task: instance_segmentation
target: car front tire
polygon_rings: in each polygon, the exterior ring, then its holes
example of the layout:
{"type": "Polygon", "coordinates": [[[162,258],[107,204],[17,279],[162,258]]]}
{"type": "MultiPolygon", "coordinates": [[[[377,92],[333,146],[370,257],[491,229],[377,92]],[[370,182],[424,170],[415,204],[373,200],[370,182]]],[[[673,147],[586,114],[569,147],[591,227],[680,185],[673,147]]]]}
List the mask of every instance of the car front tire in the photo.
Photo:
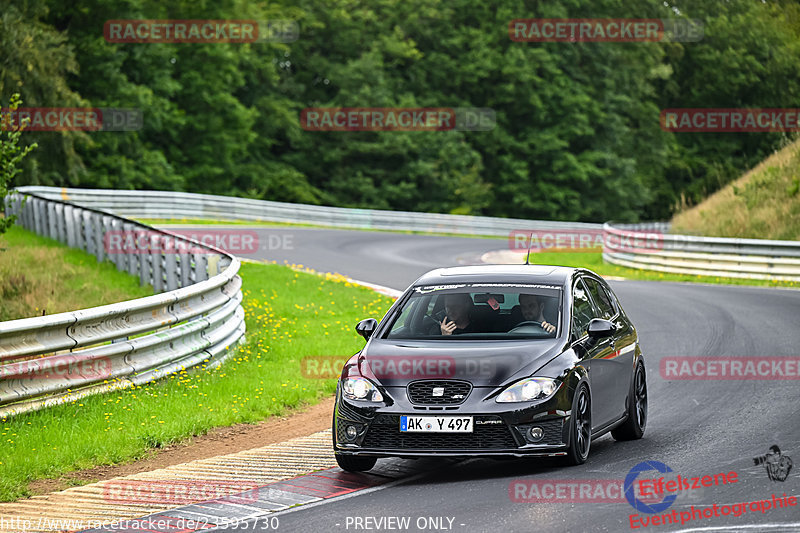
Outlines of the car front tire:
{"type": "Polygon", "coordinates": [[[335,454],[335,456],[337,463],[341,469],[350,472],[364,472],[373,468],[377,461],[377,457],[343,455],[335,454]]]}
{"type": "Polygon", "coordinates": [[[639,439],[643,436],[646,427],[647,417],[647,393],[646,376],[643,365],[640,361],[637,365],[629,396],[627,419],[623,424],[611,431],[612,437],[618,441],[634,440],[639,439]]]}
{"type": "Polygon", "coordinates": [[[588,457],[591,444],[591,400],[588,388],[585,384],[581,384],[576,391],[573,401],[572,410],[570,418],[570,432],[569,436],[570,442],[565,461],[567,465],[573,466],[583,464],[588,457]]]}

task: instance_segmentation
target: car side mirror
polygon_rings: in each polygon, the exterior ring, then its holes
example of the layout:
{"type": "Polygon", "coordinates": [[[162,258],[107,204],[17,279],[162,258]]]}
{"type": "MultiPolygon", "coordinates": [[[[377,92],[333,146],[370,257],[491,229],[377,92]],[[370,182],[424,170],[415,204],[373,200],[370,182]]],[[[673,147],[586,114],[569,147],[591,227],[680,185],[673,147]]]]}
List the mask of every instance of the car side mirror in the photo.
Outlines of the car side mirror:
{"type": "Polygon", "coordinates": [[[368,318],[361,321],[356,325],[355,331],[367,340],[369,339],[377,327],[378,323],[376,319],[372,318],[368,318]]]}
{"type": "Polygon", "coordinates": [[[588,335],[590,339],[597,340],[612,336],[616,330],[616,326],[610,321],[604,319],[596,318],[591,320],[588,326],[588,335]]]}

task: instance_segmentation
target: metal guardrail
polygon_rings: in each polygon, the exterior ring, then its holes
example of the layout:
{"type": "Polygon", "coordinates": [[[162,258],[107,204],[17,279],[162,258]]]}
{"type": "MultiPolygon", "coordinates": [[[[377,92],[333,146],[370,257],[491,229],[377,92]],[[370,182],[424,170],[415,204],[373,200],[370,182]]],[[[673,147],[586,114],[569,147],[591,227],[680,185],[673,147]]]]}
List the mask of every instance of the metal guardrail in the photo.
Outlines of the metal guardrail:
{"type": "Polygon", "coordinates": [[[463,234],[508,236],[511,231],[543,229],[602,229],[602,224],[549,221],[537,221],[477,216],[345,208],[299,204],[180,192],[83,189],[28,186],[18,188],[18,191],[35,193],[48,198],[68,200],[85,206],[112,211],[122,216],[140,218],[237,220],[268,221],[308,224],[348,228],[432,232],[463,234]]]}
{"type": "Polygon", "coordinates": [[[791,281],[800,281],[800,242],[771,240],[707,237],[667,234],[668,225],[613,225],[606,223],[603,228],[604,238],[603,259],[607,262],[627,267],[673,273],[734,278],[791,281]]]}
{"type": "Polygon", "coordinates": [[[22,227],[95,255],[99,261],[110,259],[118,269],[139,277],[141,284],[151,284],[158,294],[134,300],[47,316],[0,322],[0,417],[66,401],[89,394],[144,383],[193,366],[219,364],[244,335],[245,327],[238,259],[222,250],[164,231],[154,229],[111,213],[43,196],[32,192],[16,192],[5,198],[6,214],[16,214],[22,227]],[[185,245],[179,249],[185,253],[165,253],[163,247],[145,251],[110,253],[104,239],[108,231],[133,232],[139,230],[185,245]]]}

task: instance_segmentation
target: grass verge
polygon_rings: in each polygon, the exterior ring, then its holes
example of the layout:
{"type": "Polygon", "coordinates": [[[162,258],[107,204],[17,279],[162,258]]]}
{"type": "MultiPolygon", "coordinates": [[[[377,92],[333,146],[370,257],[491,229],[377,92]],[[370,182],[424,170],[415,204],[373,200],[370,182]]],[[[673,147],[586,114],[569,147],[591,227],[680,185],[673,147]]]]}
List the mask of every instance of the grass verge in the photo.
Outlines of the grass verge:
{"type": "Polygon", "coordinates": [[[800,240],[800,139],[775,153],[738,179],[715,193],[696,206],[676,215],[673,219],[672,231],[712,236],[783,240],[800,240]]]}
{"type": "Polygon", "coordinates": [[[97,263],[95,257],[83,251],[68,248],[57,241],[40,236],[13,225],[6,234],[0,236],[0,321],[71,311],[152,295],[153,291],[150,286],[140,287],[138,278],[116,270],[115,266],[109,262],[97,263]]]}
{"type": "Polygon", "coordinates": [[[220,368],[180,372],[162,381],[114,393],[89,397],[44,410],[0,420],[0,500],[9,501],[29,495],[27,484],[36,479],[59,477],[69,472],[99,465],[126,462],[147,456],[155,449],[204,433],[213,428],[241,423],[253,423],[332,394],[337,380],[303,377],[300,361],[306,356],[333,355],[345,358],[359,350],[365,342],[354,331],[355,322],[366,317],[381,317],[392,303],[391,299],[364,288],[353,285],[334,275],[322,277],[278,265],[245,263],[241,270],[248,341],[220,368]]]}

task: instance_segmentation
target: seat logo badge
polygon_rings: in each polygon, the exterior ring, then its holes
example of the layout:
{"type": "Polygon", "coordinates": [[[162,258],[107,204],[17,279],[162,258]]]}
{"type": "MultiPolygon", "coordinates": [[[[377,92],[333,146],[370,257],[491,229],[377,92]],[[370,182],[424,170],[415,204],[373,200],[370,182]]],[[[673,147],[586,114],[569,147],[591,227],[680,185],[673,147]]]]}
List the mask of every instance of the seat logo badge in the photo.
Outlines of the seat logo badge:
{"type": "Polygon", "coordinates": [[[432,396],[435,397],[442,397],[444,394],[444,387],[434,387],[432,390],[432,396]]]}

